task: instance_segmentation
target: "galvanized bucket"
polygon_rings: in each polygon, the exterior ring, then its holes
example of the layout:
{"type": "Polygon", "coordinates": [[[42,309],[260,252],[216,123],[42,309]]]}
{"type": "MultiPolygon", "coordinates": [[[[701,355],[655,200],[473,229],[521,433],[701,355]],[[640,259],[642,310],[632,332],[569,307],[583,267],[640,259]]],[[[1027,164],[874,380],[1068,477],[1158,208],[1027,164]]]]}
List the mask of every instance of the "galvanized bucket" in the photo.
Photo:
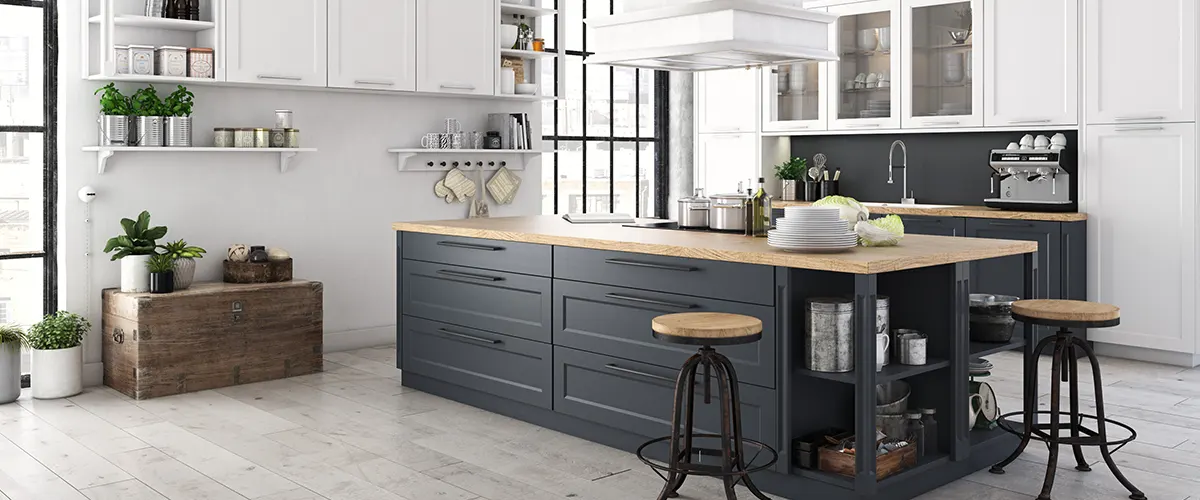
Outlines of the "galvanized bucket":
{"type": "Polygon", "coordinates": [[[192,144],[192,117],[188,116],[170,116],[165,118],[165,145],[169,147],[190,147],[192,144]]]}
{"type": "Polygon", "coordinates": [[[150,147],[160,147],[164,145],[163,122],[163,117],[155,116],[137,116],[134,121],[136,132],[130,136],[137,141],[131,141],[131,145],[150,147]]]}

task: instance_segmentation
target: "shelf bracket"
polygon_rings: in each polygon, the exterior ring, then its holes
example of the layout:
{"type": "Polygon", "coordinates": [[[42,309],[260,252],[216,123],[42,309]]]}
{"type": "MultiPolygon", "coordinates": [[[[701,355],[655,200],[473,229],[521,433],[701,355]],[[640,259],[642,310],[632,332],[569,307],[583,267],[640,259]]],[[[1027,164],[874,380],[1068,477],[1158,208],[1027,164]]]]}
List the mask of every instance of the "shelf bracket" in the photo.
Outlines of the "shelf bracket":
{"type": "Polygon", "coordinates": [[[280,172],[285,173],[287,172],[291,162],[291,159],[297,155],[297,152],[280,152],[280,172]]]}
{"type": "Polygon", "coordinates": [[[97,166],[98,174],[104,174],[106,171],[107,163],[108,159],[112,157],[116,153],[111,150],[102,150],[97,152],[97,166]]]}
{"type": "Polygon", "coordinates": [[[412,157],[416,156],[416,153],[396,153],[398,156],[398,172],[405,172],[407,163],[412,157]]]}

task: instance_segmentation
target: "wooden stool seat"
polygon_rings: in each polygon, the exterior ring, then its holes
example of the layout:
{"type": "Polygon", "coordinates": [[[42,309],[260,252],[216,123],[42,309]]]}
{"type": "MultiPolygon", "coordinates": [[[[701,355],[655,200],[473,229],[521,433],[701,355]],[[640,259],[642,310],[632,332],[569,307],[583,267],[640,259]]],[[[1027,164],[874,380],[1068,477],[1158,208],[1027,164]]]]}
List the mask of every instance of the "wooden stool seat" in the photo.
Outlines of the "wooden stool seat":
{"type": "Polygon", "coordinates": [[[1113,305],[1073,300],[1023,300],[1012,303],[1012,316],[1019,321],[1039,325],[1082,328],[1096,328],[1114,326],[1120,323],[1120,309],[1113,305]]]}
{"type": "Polygon", "coordinates": [[[696,313],[681,313],[658,316],[652,320],[652,329],[656,338],[669,342],[698,345],[735,345],[756,342],[762,337],[762,322],[758,318],[737,314],[709,312],[698,312],[696,313]]]}

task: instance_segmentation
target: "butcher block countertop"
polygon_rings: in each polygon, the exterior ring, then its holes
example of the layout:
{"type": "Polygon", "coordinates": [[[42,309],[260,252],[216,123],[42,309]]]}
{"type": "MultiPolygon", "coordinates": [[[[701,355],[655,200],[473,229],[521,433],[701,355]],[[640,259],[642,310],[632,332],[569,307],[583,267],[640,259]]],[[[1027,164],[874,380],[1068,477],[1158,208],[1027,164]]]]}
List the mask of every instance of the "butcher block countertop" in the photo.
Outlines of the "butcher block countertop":
{"type": "MultiPolygon", "coordinates": [[[[1087,213],[1073,212],[1031,212],[995,209],[982,206],[926,205],[919,204],[913,205],[871,203],[863,202],[872,214],[889,214],[927,216],[962,217],[1036,221],[1066,222],[1087,221],[1087,213]]],[[[777,200],[772,203],[775,208],[781,208],[789,206],[809,206],[812,202],[796,201],[781,201],[777,200]]]]}
{"type": "Polygon", "coordinates": [[[530,216],[418,222],[398,222],[391,225],[395,231],[411,232],[636,253],[859,274],[875,274],[1036,252],[1039,248],[1035,242],[917,235],[908,235],[896,247],[858,248],[846,252],[829,254],[785,252],[768,246],[766,238],[754,238],[733,234],[625,227],[618,224],[572,224],[555,215],[530,216]]]}

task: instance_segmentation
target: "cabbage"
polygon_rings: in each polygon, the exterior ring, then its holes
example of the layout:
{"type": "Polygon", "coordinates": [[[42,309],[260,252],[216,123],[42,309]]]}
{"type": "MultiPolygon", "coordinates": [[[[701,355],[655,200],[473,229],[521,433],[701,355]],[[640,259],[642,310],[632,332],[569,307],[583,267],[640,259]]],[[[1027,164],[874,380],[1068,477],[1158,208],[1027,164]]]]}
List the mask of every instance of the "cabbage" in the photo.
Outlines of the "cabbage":
{"type": "Polygon", "coordinates": [[[892,246],[897,245],[904,235],[904,227],[901,218],[896,215],[889,215],[879,219],[858,222],[855,226],[855,231],[864,246],[870,247],[875,246],[892,246]]]}
{"type": "Polygon", "coordinates": [[[814,207],[837,207],[841,209],[840,217],[848,223],[848,229],[853,229],[856,223],[869,219],[869,213],[868,209],[854,198],[841,196],[828,196],[813,203],[814,207]]]}

